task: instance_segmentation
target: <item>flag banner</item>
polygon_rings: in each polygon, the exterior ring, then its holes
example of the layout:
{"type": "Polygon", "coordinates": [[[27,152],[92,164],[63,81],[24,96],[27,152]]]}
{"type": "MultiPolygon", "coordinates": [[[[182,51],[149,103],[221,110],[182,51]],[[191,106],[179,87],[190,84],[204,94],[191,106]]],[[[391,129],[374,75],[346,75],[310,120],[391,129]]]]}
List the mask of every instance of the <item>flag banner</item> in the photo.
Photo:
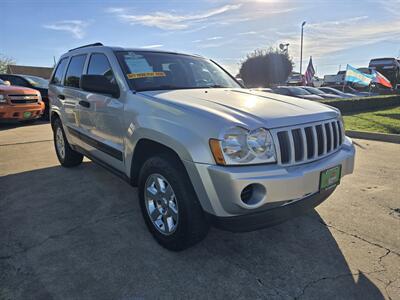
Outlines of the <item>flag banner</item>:
{"type": "Polygon", "coordinates": [[[378,83],[386,87],[391,88],[393,87],[389,80],[383,75],[377,71],[376,70],[372,70],[372,73],[374,77],[372,81],[378,83]]]}
{"type": "Polygon", "coordinates": [[[369,85],[374,78],[374,76],[369,74],[366,74],[361,72],[355,68],[349,65],[347,65],[345,77],[345,81],[348,82],[352,82],[367,86],[369,85]]]}
{"type": "Polygon", "coordinates": [[[312,83],[313,76],[315,75],[315,70],[313,66],[312,59],[312,57],[310,57],[309,63],[305,73],[304,76],[305,84],[307,85],[311,83],[312,83]]]}

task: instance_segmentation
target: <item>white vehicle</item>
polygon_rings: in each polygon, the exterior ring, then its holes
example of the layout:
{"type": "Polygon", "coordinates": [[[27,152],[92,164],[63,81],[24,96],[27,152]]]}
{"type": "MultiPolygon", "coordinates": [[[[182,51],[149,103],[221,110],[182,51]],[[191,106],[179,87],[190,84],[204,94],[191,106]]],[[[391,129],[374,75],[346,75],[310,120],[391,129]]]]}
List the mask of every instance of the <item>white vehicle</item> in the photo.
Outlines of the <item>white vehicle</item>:
{"type": "Polygon", "coordinates": [[[234,78],[215,63],[203,57],[170,52],[109,47],[95,44],[71,50],[62,56],[56,67],[49,86],[49,96],[51,103],[51,122],[54,133],[55,150],[62,166],[69,167],[79,165],[86,156],[138,187],[140,203],[144,219],[151,233],[160,244],[171,250],[182,250],[202,240],[206,235],[211,224],[232,231],[249,231],[279,223],[312,209],[332,194],[342,177],[353,172],[355,150],[351,140],[346,137],[340,112],[334,108],[311,101],[270,93],[253,91],[242,88],[234,78]]]}

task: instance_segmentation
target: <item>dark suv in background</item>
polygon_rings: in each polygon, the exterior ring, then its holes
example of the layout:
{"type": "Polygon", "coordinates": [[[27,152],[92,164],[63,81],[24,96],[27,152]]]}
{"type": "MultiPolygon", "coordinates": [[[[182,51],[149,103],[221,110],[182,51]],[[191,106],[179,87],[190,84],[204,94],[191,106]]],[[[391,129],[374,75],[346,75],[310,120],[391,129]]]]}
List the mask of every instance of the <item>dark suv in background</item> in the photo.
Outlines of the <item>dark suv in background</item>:
{"type": "Polygon", "coordinates": [[[31,88],[39,91],[41,95],[42,100],[45,104],[45,110],[43,114],[43,118],[47,120],[49,119],[49,111],[48,88],[48,80],[42,78],[37,76],[28,75],[12,74],[0,74],[0,79],[4,81],[10,81],[11,85],[31,88]]]}

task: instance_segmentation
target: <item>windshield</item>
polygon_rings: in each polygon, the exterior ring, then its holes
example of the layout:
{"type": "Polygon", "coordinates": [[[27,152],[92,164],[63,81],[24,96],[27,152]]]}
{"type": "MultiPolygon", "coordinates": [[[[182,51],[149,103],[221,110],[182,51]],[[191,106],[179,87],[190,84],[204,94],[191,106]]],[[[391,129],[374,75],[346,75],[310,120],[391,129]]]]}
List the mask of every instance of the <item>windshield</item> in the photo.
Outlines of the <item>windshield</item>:
{"type": "Polygon", "coordinates": [[[312,87],[306,87],[305,89],[309,92],[313,94],[319,95],[324,94],[324,92],[316,88],[312,87]]]}
{"type": "Polygon", "coordinates": [[[371,60],[369,64],[369,66],[379,66],[390,65],[394,65],[395,63],[395,59],[374,59],[376,60],[371,60]]]}
{"type": "Polygon", "coordinates": [[[216,64],[206,59],[187,55],[168,53],[137,51],[122,51],[116,53],[132,89],[138,91],[161,90],[183,89],[204,88],[240,88],[240,85],[226,72],[216,64]]]}
{"type": "Polygon", "coordinates": [[[312,94],[308,92],[307,91],[302,89],[303,88],[293,87],[289,87],[288,89],[295,95],[308,95],[312,94]]]}
{"type": "Polygon", "coordinates": [[[5,82],[4,81],[0,79],[0,85],[5,85],[5,82]]]}
{"type": "Polygon", "coordinates": [[[40,88],[48,88],[48,80],[44,79],[40,77],[29,75],[25,75],[23,76],[32,86],[40,88]]]}

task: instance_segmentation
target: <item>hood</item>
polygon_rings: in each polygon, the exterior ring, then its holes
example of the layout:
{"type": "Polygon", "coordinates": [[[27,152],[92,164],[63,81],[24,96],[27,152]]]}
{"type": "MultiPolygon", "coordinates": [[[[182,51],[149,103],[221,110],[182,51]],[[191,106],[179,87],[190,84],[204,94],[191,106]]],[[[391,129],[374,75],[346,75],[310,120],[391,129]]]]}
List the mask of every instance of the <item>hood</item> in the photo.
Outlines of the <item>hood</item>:
{"type": "Polygon", "coordinates": [[[39,92],[33,89],[24,87],[16,86],[12,86],[0,85],[0,93],[9,95],[12,94],[22,94],[26,95],[27,94],[31,94],[38,95],[39,93],[39,92]]]}
{"type": "Polygon", "coordinates": [[[223,116],[230,116],[227,119],[246,124],[250,126],[251,121],[259,123],[271,128],[318,121],[336,117],[339,115],[338,110],[326,105],[312,101],[270,93],[253,91],[245,89],[188,89],[165,91],[152,91],[140,92],[142,95],[164,101],[209,112],[223,116]]]}

